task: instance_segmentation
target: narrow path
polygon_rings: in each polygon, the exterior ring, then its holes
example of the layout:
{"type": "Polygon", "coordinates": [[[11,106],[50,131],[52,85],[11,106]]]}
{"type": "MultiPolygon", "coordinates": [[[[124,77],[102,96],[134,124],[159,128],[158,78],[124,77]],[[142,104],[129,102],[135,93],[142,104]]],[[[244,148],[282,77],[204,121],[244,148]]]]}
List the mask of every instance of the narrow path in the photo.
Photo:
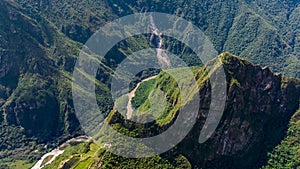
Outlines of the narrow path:
{"type": "Polygon", "coordinates": [[[131,119],[133,111],[132,102],[131,104],[132,99],[135,95],[136,90],[138,89],[141,84],[142,83],[148,81],[157,77],[159,75],[154,75],[156,76],[152,76],[145,79],[138,83],[136,87],[128,94],[128,100],[127,109],[127,113],[126,115],[127,119],[131,119]]]}

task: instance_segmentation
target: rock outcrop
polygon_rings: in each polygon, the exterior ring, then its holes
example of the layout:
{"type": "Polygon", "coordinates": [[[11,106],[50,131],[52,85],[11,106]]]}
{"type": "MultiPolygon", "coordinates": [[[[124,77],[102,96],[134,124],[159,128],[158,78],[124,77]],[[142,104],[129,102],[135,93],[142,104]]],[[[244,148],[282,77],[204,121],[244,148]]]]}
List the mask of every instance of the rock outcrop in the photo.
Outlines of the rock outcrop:
{"type": "Polygon", "coordinates": [[[204,101],[201,104],[198,122],[190,134],[178,147],[182,153],[188,157],[192,163],[199,167],[208,168],[258,168],[266,162],[267,154],[275,145],[279,144],[284,136],[291,116],[295,113],[299,106],[300,86],[300,81],[295,79],[288,79],[279,74],[274,74],[267,68],[262,68],[247,61],[231,55],[227,53],[222,53],[214,62],[222,62],[227,77],[228,89],[228,93],[225,110],[221,121],[216,131],[208,141],[202,144],[197,143],[198,137],[208,112],[206,108],[210,105],[210,88],[209,83],[205,83],[200,89],[200,94],[204,101]]]}

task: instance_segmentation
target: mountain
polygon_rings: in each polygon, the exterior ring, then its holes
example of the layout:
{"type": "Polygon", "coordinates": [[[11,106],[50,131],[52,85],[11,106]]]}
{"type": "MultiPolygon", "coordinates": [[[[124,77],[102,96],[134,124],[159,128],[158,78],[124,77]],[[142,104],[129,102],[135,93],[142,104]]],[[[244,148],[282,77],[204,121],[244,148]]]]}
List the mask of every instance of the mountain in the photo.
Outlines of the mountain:
{"type": "Polygon", "coordinates": [[[51,139],[76,134],[79,130],[79,124],[75,116],[70,107],[71,103],[70,86],[71,82],[72,62],[75,62],[76,54],[79,44],[70,40],[61,33],[48,21],[40,17],[32,18],[22,12],[17,4],[0,1],[0,7],[1,26],[0,33],[1,39],[0,68],[1,76],[0,74],[1,126],[1,159],[8,157],[12,159],[26,158],[30,159],[37,155],[40,156],[41,152],[33,153],[37,149],[45,150],[44,146],[39,144],[49,140],[49,145],[56,145],[58,140],[51,139]]]}
{"type": "MultiPolygon", "coordinates": [[[[67,148],[64,154],[45,168],[69,168],[73,167],[81,168],[78,166],[105,168],[115,167],[130,168],[143,168],[147,167],[156,168],[221,168],[225,166],[230,166],[230,168],[259,168],[266,164],[268,158],[267,153],[271,151],[284,138],[290,118],[299,108],[300,86],[300,81],[295,79],[289,79],[279,74],[274,74],[267,68],[262,68],[245,60],[227,53],[223,53],[217,58],[213,60],[207,65],[203,67],[195,69],[196,79],[199,86],[199,94],[203,101],[201,103],[196,124],[188,135],[181,143],[171,150],[161,155],[149,158],[133,159],[121,157],[112,154],[93,142],[83,143],[67,148]],[[216,131],[208,141],[202,144],[198,143],[199,134],[207,116],[211,98],[210,81],[204,72],[209,70],[214,71],[219,71],[215,68],[220,66],[220,62],[223,66],[227,77],[227,86],[228,96],[226,103],[224,114],[216,131]],[[85,147],[84,152],[82,147],[85,147]]],[[[118,111],[112,111],[109,116],[110,118],[109,124],[116,130],[124,134],[135,137],[149,137],[149,133],[156,135],[164,131],[171,126],[177,117],[179,112],[176,107],[180,102],[180,96],[176,96],[176,88],[178,88],[168,74],[163,72],[154,79],[156,87],[167,93],[168,102],[172,105],[168,112],[176,112],[169,121],[168,116],[161,115],[155,122],[149,122],[152,124],[136,124],[121,117],[118,111]],[[160,84],[167,84],[167,88],[160,84]],[[148,126],[157,126],[153,128],[148,126]]],[[[125,148],[130,148],[131,145],[124,144],[124,140],[110,140],[112,144],[121,145],[125,148]]],[[[294,135],[287,138],[295,141],[300,135],[294,135]]],[[[150,85],[142,84],[139,88],[149,87],[154,90],[150,85]]],[[[147,101],[143,99],[144,103],[138,104],[137,108],[142,107],[147,101]]],[[[298,116],[296,113],[293,118],[293,122],[296,123],[298,116]]],[[[281,145],[274,150],[280,153],[281,145]]],[[[135,97],[139,97],[138,91],[135,97]]],[[[147,89],[137,89],[145,91],[147,89]]],[[[291,128],[288,132],[293,132],[291,128]]],[[[297,128],[293,125],[293,129],[297,128]]]]}
{"type": "Polygon", "coordinates": [[[269,67],[275,72],[280,72],[292,77],[299,77],[299,70],[300,34],[298,29],[300,22],[298,17],[300,10],[299,1],[295,0],[273,0],[269,2],[258,0],[242,0],[226,1],[212,0],[208,1],[202,0],[188,0],[174,1],[170,0],[162,1],[148,1],[144,0],[134,1],[120,1],[116,0],[94,1],[90,1],[84,0],[79,2],[75,0],[67,0],[63,1],[53,0],[40,0],[36,1],[24,0],[16,0],[22,5],[23,9],[35,14],[44,16],[53,23],[66,35],[72,39],[83,43],[97,30],[107,22],[123,16],[139,12],[161,12],[176,15],[190,21],[197,26],[208,36],[219,53],[226,51],[247,59],[254,63],[269,67]]]}
{"type": "MultiPolygon", "coordinates": [[[[106,23],[122,16],[139,12],[151,11],[168,13],[183,17],[197,26],[208,36],[219,53],[226,51],[242,57],[243,59],[226,54],[219,56],[226,69],[229,94],[224,115],[216,133],[205,145],[199,146],[195,137],[199,136],[198,130],[202,125],[204,117],[200,117],[194,129],[184,141],[173,150],[159,157],[153,157],[152,160],[142,159],[136,161],[115,156],[107,152],[99,152],[104,164],[108,167],[118,165],[131,167],[138,164],[143,167],[149,164],[162,164],[157,167],[188,167],[192,166],[205,167],[223,167],[218,165],[231,165],[239,168],[256,167],[264,165],[283,167],[287,160],[289,164],[295,166],[299,165],[297,148],[299,135],[298,117],[296,111],[299,105],[299,80],[286,77],[299,77],[300,39],[299,24],[300,2],[296,0],[286,0],[282,1],[240,0],[229,1],[209,0],[148,1],[84,0],[35,0],[2,0],[0,4],[0,146],[0,168],[29,168],[44,153],[70,138],[84,134],[74,112],[71,89],[72,75],[76,60],[83,45],[94,32],[106,23]],[[249,63],[244,58],[258,65],[270,67],[265,68],[249,63]],[[271,72],[281,73],[285,76],[275,74],[271,72]],[[190,151],[195,149],[200,151],[190,151]]],[[[123,129],[123,122],[117,113],[111,113],[113,105],[109,90],[111,77],[118,63],[131,54],[133,49],[138,50],[151,46],[147,41],[148,35],[142,35],[125,40],[117,45],[109,54],[99,69],[96,82],[98,107],[107,115],[119,117],[111,122],[117,128],[123,129]]],[[[165,42],[172,42],[166,47],[170,52],[183,51],[186,47],[165,37],[165,42]]],[[[209,84],[207,80],[199,83],[200,95],[209,94],[209,84]]],[[[158,129],[163,129],[172,123],[173,118],[160,121],[158,129]]],[[[158,72],[144,72],[135,79],[135,83],[158,72]]],[[[75,155],[77,149],[84,145],[82,154],[88,153],[86,143],[70,148],[75,155]]],[[[135,98],[135,106],[147,106],[147,100],[135,98]]],[[[194,63],[187,49],[187,53],[178,53],[189,62],[194,63]]],[[[165,81],[166,76],[161,73],[157,80],[165,81]]],[[[170,111],[164,113],[174,115],[176,104],[170,111]]],[[[205,100],[201,105],[205,108],[210,100],[205,100]]],[[[205,78],[200,73],[196,79],[205,78]]],[[[95,151],[95,144],[89,143],[95,151]]],[[[138,132],[130,134],[144,135],[138,132]]],[[[197,62],[194,66],[202,66],[197,62]]],[[[68,154],[62,158],[70,158],[68,154]]],[[[170,89],[170,93],[176,92],[170,89]]]]}

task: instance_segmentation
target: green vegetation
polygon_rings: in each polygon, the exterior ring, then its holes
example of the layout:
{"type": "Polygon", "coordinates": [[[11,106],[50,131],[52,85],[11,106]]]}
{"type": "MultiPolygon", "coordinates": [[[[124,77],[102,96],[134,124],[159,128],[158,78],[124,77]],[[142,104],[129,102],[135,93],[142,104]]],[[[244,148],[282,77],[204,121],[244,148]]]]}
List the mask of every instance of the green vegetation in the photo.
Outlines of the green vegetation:
{"type": "MultiPolygon", "coordinates": [[[[106,1],[76,0],[53,0],[49,1],[15,0],[2,0],[0,4],[0,109],[0,168],[29,168],[41,155],[68,138],[83,133],[75,114],[72,99],[71,81],[75,62],[81,47],[86,41],[101,25],[125,15],[143,11],[155,11],[178,15],[190,21],[201,29],[210,39],[218,52],[228,51],[263,66],[268,66],[274,71],[292,77],[300,77],[299,68],[300,39],[299,24],[300,6],[297,0],[279,1],[244,0],[234,1],[175,1],[171,0],[159,1],[149,1],[145,0],[131,1],[110,0],[106,1]]],[[[233,96],[227,98],[230,110],[239,110],[242,119],[260,120],[266,118],[255,114],[262,114],[259,109],[249,113],[255,102],[254,98],[264,93],[264,78],[282,78],[271,76],[270,72],[266,69],[257,83],[251,83],[255,74],[260,68],[240,58],[233,57],[228,54],[222,54],[217,63],[212,62],[205,67],[191,68],[196,77],[198,87],[201,92],[210,95],[205,89],[209,89],[209,74],[224,64],[228,78],[229,91],[234,92],[233,96]],[[254,89],[252,95],[243,90],[261,82],[263,84],[254,89]],[[239,104],[237,108],[233,102],[234,97],[239,104]],[[244,110],[249,114],[242,114],[244,110]]],[[[169,71],[161,72],[158,78],[142,84],[138,90],[132,102],[137,109],[137,115],[142,112],[158,117],[155,123],[158,131],[152,133],[157,134],[170,125],[175,118],[181,106],[186,105],[195,93],[179,90],[180,84],[170,75],[177,74],[184,81],[185,75],[179,73],[184,71],[178,69],[169,71]],[[160,113],[160,108],[151,106],[161,96],[166,97],[166,103],[160,103],[164,109],[160,113]]],[[[149,35],[139,35],[127,39],[116,45],[101,62],[97,76],[96,89],[99,108],[105,115],[109,114],[108,121],[114,121],[113,126],[125,134],[136,136],[143,136],[152,128],[144,130],[145,126],[128,123],[131,128],[127,130],[124,126],[125,120],[118,116],[116,111],[112,111],[113,105],[109,90],[110,79],[118,63],[134,52],[155,46],[149,43],[149,35]]],[[[94,148],[95,144],[90,143],[67,148],[65,154],[56,159],[48,168],[67,167],[72,166],[79,168],[90,166],[96,168],[101,164],[104,168],[115,167],[146,167],[169,168],[181,166],[180,168],[192,168],[187,159],[183,156],[166,158],[161,156],[145,159],[134,160],[118,157],[94,148]]],[[[299,167],[298,134],[298,122],[292,121],[286,137],[270,156],[269,167],[299,167]]],[[[298,80],[284,78],[280,88],[285,92],[280,93],[270,92],[275,96],[265,96],[261,101],[264,105],[261,109],[271,114],[281,109],[272,98],[279,95],[287,95],[283,109],[287,109],[291,113],[299,99],[296,95],[291,98],[291,94],[299,89],[295,85],[298,80]]],[[[166,48],[177,55],[190,65],[201,66],[201,62],[187,46],[169,37],[163,37],[166,43],[166,48]]],[[[140,79],[154,75],[157,71],[144,71],[131,84],[132,89],[140,79]]],[[[117,104],[124,105],[122,111],[125,110],[126,97],[122,97],[117,104]]],[[[94,80],[84,72],[81,72],[83,79],[94,80]]],[[[261,125],[254,123],[257,131],[264,130],[256,127],[261,125]]],[[[96,57],[88,56],[87,58],[95,61],[96,57]]],[[[206,105],[202,105],[202,109],[207,109],[206,105]]],[[[225,119],[232,122],[237,119],[225,119]]],[[[188,91],[199,91],[192,88],[188,91]]],[[[233,112],[227,110],[226,115],[233,112]]],[[[273,119],[281,119],[276,115],[273,119]]],[[[204,98],[205,103],[210,102],[204,98]]]]}
{"type": "MultiPolygon", "coordinates": [[[[111,0],[107,3],[100,1],[89,1],[85,0],[78,2],[74,0],[43,2],[33,2],[29,0],[15,0],[20,5],[24,11],[32,16],[42,15],[54,25],[69,38],[75,41],[83,43],[102,25],[109,21],[122,16],[142,11],[155,11],[178,15],[190,21],[201,29],[210,39],[219,53],[226,51],[242,57],[246,58],[254,63],[270,67],[276,72],[284,72],[287,76],[299,77],[299,56],[299,32],[298,27],[299,5],[299,1],[278,1],[266,2],[259,0],[247,1],[249,0],[235,1],[217,1],[213,3],[207,2],[203,3],[199,1],[175,1],[171,0],[161,1],[151,1],[141,0],[140,2],[111,0]]],[[[199,65],[201,63],[189,48],[183,44],[168,37],[164,37],[167,44],[167,48],[174,53],[182,58],[188,63],[199,65]]],[[[137,41],[133,40],[129,40],[126,46],[132,49],[140,49],[139,46],[145,46],[145,37],[141,36],[137,41]]],[[[125,52],[115,53],[114,59],[120,58],[120,55],[128,55],[128,50],[124,49],[125,52]]]]}
{"type": "Polygon", "coordinates": [[[135,93],[135,97],[132,100],[132,104],[134,108],[137,108],[143,104],[141,103],[143,103],[147,100],[149,95],[150,95],[150,93],[154,88],[156,84],[156,80],[155,79],[151,79],[151,80],[141,83],[141,84],[138,89],[137,89],[135,93]]]}
{"type": "Polygon", "coordinates": [[[97,145],[91,142],[86,142],[88,143],[81,143],[77,145],[70,146],[64,149],[64,153],[56,158],[51,164],[45,166],[45,169],[60,168],[64,168],[62,167],[68,168],[75,167],[78,165],[87,165],[91,163],[88,163],[90,158],[95,156],[97,154],[97,150],[100,148],[97,145]]]}
{"type": "Polygon", "coordinates": [[[12,166],[18,167],[24,169],[21,166],[23,165],[28,168],[30,168],[37,159],[37,156],[41,156],[46,151],[43,147],[43,145],[39,145],[37,144],[37,140],[33,138],[28,138],[24,132],[24,128],[14,126],[0,125],[0,135],[3,137],[0,137],[1,147],[2,151],[0,151],[0,168],[15,168],[12,166]],[[30,147],[26,146],[30,145],[30,147]],[[17,160],[20,159],[22,160],[17,160]]]}
{"type": "Polygon", "coordinates": [[[293,168],[298,169],[300,166],[300,108],[294,115],[290,123],[289,129],[288,129],[286,138],[272,151],[274,152],[269,153],[269,160],[267,166],[263,167],[263,169],[271,169],[275,168],[278,169],[293,168]]]}
{"type": "Polygon", "coordinates": [[[31,163],[25,160],[16,160],[18,161],[8,162],[4,162],[0,164],[0,168],[6,168],[21,169],[29,169],[35,164],[31,162],[31,163]]]}
{"type": "Polygon", "coordinates": [[[46,157],[42,162],[41,166],[42,166],[49,162],[54,156],[55,155],[50,155],[46,157]]]}
{"type": "MultiPolygon", "coordinates": [[[[260,80],[255,77],[272,79],[272,82],[276,88],[271,90],[273,92],[281,92],[288,96],[275,100],[287,99],[286,103],[281,103],[290,107],[289,111],[293,112],[299,103],[299,96],[298,92],[300,84],[298,80],[281,77],[281,75],[273,75],[268,68],[262,68],[238,57],[232,55],[228,53],[224,53],[204,67],[199,67],[193,68],[193,73],[196,77],[197,83],[197,90],[204,94],[209,87],[209,80],[208,75],[215,71],[222,65],[228,77],[227,78],[229,90],[228,99],[231,99],[229,107],[238,104],[256,104],[261,103],[264,109],[257,109],[254,107],[244,110],[232,111],[235,109],[240,109],[231,107],[225,110],[223,118],[231,119],[231,113],[237,113],[232,116],[239,116],[238,113],[244,113],[243,117],[245,128],[245,132],[242,128],[239,132],[244,132],[248,134],[249,131],[254,132],[266,140],[258,143],[263,147],[264,152],[257,152],[260,156],[254,156],[261,159],[266,155],[269,150],[275,147],[283,136],[285,128],[288,121],[288,114],[282,115],[276,105],[272,105],[264,106],[265,99],[258,100],[254,98],[249,98],[250,94],[248,91],[243,91],[248,84],[253,84],[249,90],[253,91],[260,90],[270,90],[267,84],[261,84],[260,80]],[[260,114],[256,114],[251,112],[261,111],[268,112],[272,111],[273,115],[269,116],[264,113],[260,114]],[[279,131],[274,131],[270,124],[278,124],[276,127],[279,131]],[[260,131],[264,122],[266,126],[264,132],[260,131]],[[261,118],[267,121],[261,122],[261,118]],[[249,70],[252,74],[247,73],[249,70]]],[[[147,93],[149,95],[136,97],[144,101],[137,110],[152,110],[149,101],[149,97],[154,89],[158,88],[166,94],[167,105],[164,111],[154,122],[155,124],[151,123],[152,127],[140,124],[135,124],[122,118],[116,111],[112,112],[108,121],[112,127],[120,133],[133,137],[143,137],[148,136],[147,133],[159,133],[163,131],[163,127],[171,125],[177,112],[181,105],[183,97],[187,98],[187,103],[193,93],[189,93],[179,92],[178,86],[181,85],[171,76],[175,74],[181,78],[178,79],[184,79],[185,75],[178,72],[185,72],[181,69],[173,69],[175,70],[162,71],[154,81],[156,82],[142,83],[137,91],[142,90],[140,94],[147,93]]],[[[179,146],[183,151],[189,148],[188,155],[192,150],[188,141],[179,146]]],[[[248,158],[236,160],[234,166],[244,165],[248,158]]],[[[291,154],[291,152],[298,154],[298,146],[293,147],[291,146],[285,150],[292,151],[286,154],[291,154]]],[[[263,92],[258,94],[260,99],[266,97],[263,92]]],[[[210,149],[206,149],[201,153],[212,153],[210,149]]],[[[210,101],[203,99],[202,106],[207,106],[205,103],[210,101]]],[[[237,142],[236,144],[242,144],[248,142],[244,139],[242,143],[237,142]]],[[[297,142],[298,138],[291,138],[297,142]]],[[[258,163],[256,167],[265,163],[258,163]]],[[[129,145],[121,144],[126,148],[129,145]]],[[[195,137],[192,133],[190,137],[195,137]]],[[[197,158],[199,154],[195,153],[197,158]]],[[[220,165],[223,163],[218,163],[216,165],[220,165]]],[[[252,163],[247,164],[252,166],[252,163]]],[[[225,131],[218,131],[222,133],[225,131]]],[[[297,159],[298,155],[294,157],[297,159]]],[[[114,141],[118,142],[119,140],[114,141]]]]}
{"type": "Polygon", "coordinates": [[[64,153],[58,157],[49,165],[45,166],[45,169],[49,169],[56,168],[58,169],[69,168],[79,169],[90,168],[94,169],[99,168],[119,168],[117,167],[126,168],[148,168],[148,167],[160,169],[161,168],[177,168],[180,166],[187,168],[191,168],[191,165],[185,157],[181,155],[174,158],[174,162],[172,159],[171,161],[161,156],[157,156],[149,158],[136,159],[132,159],[120,157],[112,154],[100,148],[95,144],[90,142],[91,143],[83,143],[66,148],[64,153]]]}
{"type": "Polygon", "coordinates": [[[236,80],[237,79],[232,78],[230,83],[230,87],[231,87],[235,85],[238,87],[241,87],[240,83],[236,80]]]}

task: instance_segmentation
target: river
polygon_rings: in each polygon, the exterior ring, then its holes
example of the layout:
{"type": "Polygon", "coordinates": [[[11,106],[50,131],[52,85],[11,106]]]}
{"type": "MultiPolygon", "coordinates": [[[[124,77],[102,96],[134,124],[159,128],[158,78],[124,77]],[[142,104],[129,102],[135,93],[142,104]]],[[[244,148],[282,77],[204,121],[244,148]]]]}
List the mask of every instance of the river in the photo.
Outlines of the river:
{"type": "MultiPolygon", "coordinates": [[[[150,38],[154,38],[154,36],[157,36],[158,38],[156,52],[157,50],[157,59],[162,69],[168,69],[172,67],[170,60],[169,56],[168,56],[164,46],[164,42],[162,37],[162,33],[158,30],[155,24],[153,17],[151,17],[150,20],[150,28],[152,32],[152,37],[150,38]]],[[[41,158],[31,169],[40,169],[54,161],[56,157],[57,157],[62,154],[63,154],[64,150],[61,149],[67,144],[71,142],[87,142],[91,140],[91,138],[86,136],[78,136],[80,137],[73,138],[67,141],[61,145],[59,147],[44,155],[41,158]],[[52,156],[52,158],[44,164],[42,164],[45,159],[50,156],[52,156]]],[[[132,103],[131,104],[132,99],[135,95],[136,90],[138,89],[141,83],[148,81],[157,77],[157,75],[155,75],[147,78],[138,83],[136,87],[129,93],[128,94],[128,100],[126,117],[129,119],[132,117],[133,110],[132,103]]]]}
{"type": "Polygon", "coordinates": [[[87,142],[91,140],[91,138],[86,136],[78,136],[80,137],[73,138],[60,145],[60,146],[48,153],[42,156],[40,159],[31,169],[40,169],[44,167],[54,161],[56,157],[57,157],[62,154],[63,154],[64,150],[61,149],[67,145],[67,144],[75,142],[87,142]],[[48,156],[52,156],[51,158],[47,163],[43,164],[43,162],[48,156]]]}
{"type": "Polygon", "coordinates": [[[152,76],[145,79],[138,83],[136,87],[128,94],[128,100],[127,109],[127,113],[126,115],[127,119],[131,119],[133,111],[132,102],[131,104],[132,99],[135,95],[136,90],[138,89],[141,83],[148,81],[157,77],[159,75],[154,75],[156,76],[152,76]]]}
{"type": "MultiPolygon", "coordinates": [[[[169,69],[172,67],[170,59],[165,49],[164,41],[162,37],[162,34],[158,29],[156,25],[152,16],[150,18],[150,26],[149,24],[152,34],[151,38],[150,36],[150,41],[155,37],[153,36],[157,36],[158,38],[156,46],[157,46],[156,51],[157,52],[156,56],[159,64],[162,69],[169,69]]],[[[146,78],[139,83],[137,85],[128,95],[127,113],[126,116],[127,119],[131,119],[133,111],[132,102],[131,104],[132,99],[135,95],[136,90],[137,90],[141,83],[153,79],[157,77],[157,75],[146,78]]]]}

